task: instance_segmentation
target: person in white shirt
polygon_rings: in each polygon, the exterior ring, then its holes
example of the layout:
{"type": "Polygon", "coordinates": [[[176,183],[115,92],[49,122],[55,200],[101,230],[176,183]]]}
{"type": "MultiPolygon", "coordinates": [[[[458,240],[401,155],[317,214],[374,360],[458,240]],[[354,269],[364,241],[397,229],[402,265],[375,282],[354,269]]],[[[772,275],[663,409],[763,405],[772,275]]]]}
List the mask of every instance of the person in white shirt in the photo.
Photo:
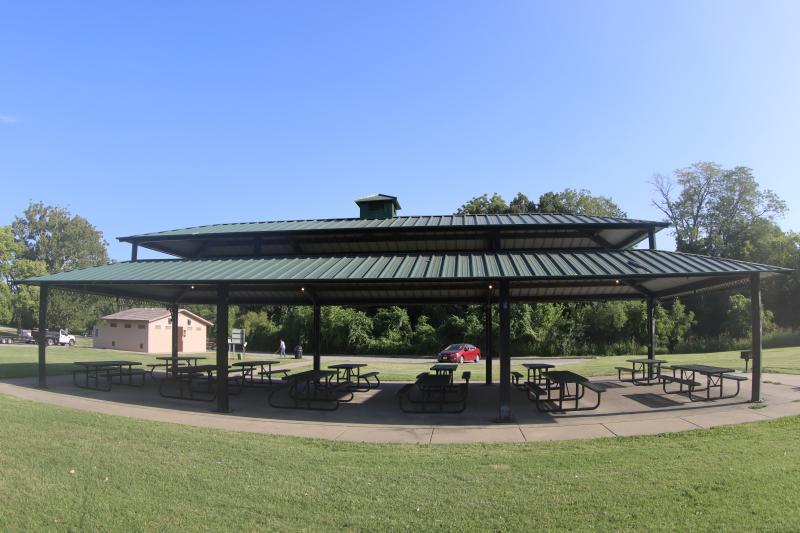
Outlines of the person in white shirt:
{"type": "Polygon", "coordinates": [[[285,343],[283,339],[280,339],[279,348],[279,355],[281,356],[285,356],[286,352],[286,347],[285,343]]]}

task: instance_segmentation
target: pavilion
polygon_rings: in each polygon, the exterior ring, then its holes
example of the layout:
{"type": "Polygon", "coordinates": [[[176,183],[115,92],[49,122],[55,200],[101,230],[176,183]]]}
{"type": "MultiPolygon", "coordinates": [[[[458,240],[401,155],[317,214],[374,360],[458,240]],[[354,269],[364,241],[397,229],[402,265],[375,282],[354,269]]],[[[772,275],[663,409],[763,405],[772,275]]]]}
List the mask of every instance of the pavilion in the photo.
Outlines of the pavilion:
{"type": "MultiPolygon", "coordinates": [[[[132,244],[130,261],[31,278],[27,283],[40,286],[39,331],[46,331],[49,288],[55,288],[94,294],[138,298],[164,302],[175,316],[181,304],[216,304],[217,316],[216,358],[218,381],[217,410],[229,411],[228,384],[228,304],[313,305],[312,350],[315,370],[320,368],[320,308],[326,305],[408,305],[430,303],[482,304],[486,311],[486,384],[492,384],[491,316],[494,305],[499,306],[499,368],[498,421],[510,420],[510,308],[515,302],[576,301],[623,299],[646,300],[648,308],[648,358],[655,355],[655,303],[658,299],[750,285],[752,316],[752,401],[760,401],[761,363],[760,282],[765,278],[789,272],[784,268],[741,261],[656,250],[655,233],[668,226],[661,222],[606,217],[550,214],[397,216],[400,205],[396,197],[381,194],[355,200],[360,209],[360,218],[279,221],[212,225],[122,237],[118,240],[132,244]],[[138,260],[139,246],[171,255],[174,259],[138,260]],[[647,249],[633,248],[647,239],[647,249]]],[[[46,342],[39,340],[39,386],[46,386],[46,342]]],[[[177,351],[177,328],[173,328],[172,351],[177,351]]]]}

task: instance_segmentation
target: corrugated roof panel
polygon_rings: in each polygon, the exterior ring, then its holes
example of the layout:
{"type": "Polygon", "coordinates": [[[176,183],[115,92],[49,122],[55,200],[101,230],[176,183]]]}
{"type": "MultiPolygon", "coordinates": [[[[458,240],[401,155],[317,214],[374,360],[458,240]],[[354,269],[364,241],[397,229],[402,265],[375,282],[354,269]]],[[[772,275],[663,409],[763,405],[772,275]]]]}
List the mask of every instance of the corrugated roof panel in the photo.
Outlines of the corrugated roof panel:
{"type": "Polygon", "coordinates": [[[292,231],[357,230],[366,228],[429,227],[486,226],[505,225],[509,226],[532,225],[652,225],[664,227],[663,223],[659,222],[634,219],[538,213],[526,214],[476,215],[405,216],[386,219],[365,219],[355,218],[333,219],[318,219],[230,223],[199,226],[134,235],[122,238],[122,240],[151,237],[180,236],[196,236],[220,234],[249,233],[256,232],[263,233],[292,231]]]}
{"type": "Polygon", "coordinates": [[[440,253],[396,255],[269,258],[252,259],[154,260],[119,263],[34,278],[33,282],[74,283],[174,282],[185,283],[232,281],[273,281],[312,280],[383,281],[458,279],[544,279],[634,278],[641,279],[683,276],[697,278],[708,275],[791,272],[783,268],[718,258],[710,258],[664,251],[633,250],[629,251],[585,251],[578,253],[550,251],[502,253],[444,254],[440,253]],[[629,261],[647,266],[650,272],[631,267],[629,261]]]}

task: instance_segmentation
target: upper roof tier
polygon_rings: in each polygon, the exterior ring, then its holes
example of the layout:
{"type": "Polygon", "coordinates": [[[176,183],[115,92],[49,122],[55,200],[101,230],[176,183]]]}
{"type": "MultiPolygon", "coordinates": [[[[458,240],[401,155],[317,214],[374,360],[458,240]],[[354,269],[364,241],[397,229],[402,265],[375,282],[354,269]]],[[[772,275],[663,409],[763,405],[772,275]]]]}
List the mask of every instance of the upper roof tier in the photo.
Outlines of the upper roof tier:
{"type": "Polygon", "coordinates": [[[559,214],[512,214],[508,215],[465,215],[409,216],[370,219],[354,218],[256,222],[209,225],[123,237],[119,240],[182,258],[257,257],[367,253],[482,251],[507,251],[561,248],[566,249],[594,248],[621,249],[633,246],[668,225],[662,222],[618,218],[559,214]]]}

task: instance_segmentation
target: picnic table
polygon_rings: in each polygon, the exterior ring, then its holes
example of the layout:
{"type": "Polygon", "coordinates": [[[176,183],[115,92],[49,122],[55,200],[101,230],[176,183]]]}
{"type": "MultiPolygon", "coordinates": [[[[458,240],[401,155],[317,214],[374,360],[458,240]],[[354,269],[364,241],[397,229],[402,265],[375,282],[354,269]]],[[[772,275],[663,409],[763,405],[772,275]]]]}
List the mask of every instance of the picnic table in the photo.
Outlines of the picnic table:
{"type": "Polygon", "coordinates": [[[541,383],[545,380],[549,370],[555,367],[555,365],[547,363],[525,363],[521,365],[527,369],[527,381],[532,382],[541,383]]]}
{"type": "Polygon", "coordinates": [[[287,369],[272,370],[272,365],[280,363],[275,360],[243,360],[232,363],[231,367],[242,372],[242,379],[241,384],[244,386],[260,386],[273,384],[272,376],[276,374],[281,374],[285,377],[288,373],[287,369]]]}
{"type": "Polygon", "coordinates": [[[407,413],[423,413],[436,412],[461,413],[466,407],[466,400],[468,389],[468,382],[453,386],[452,379],[452,372],[441,371],[443,372],[436,374],[423,373],[419,375],[414,383],[405,385],[398,392],[398,400],[400,409],[407,413]],[[445,406],[454,406],[456,409],[445,410],[445,406]],[[411,404],[410,408],[405,406],[405,403],[411,404]]]}
{"type": "Polygon", "coordinates": [[[332,382],[333,377],[339,373],[334,370],[309,370],[302,372],[287,375],[284,380],[288,386],[277,388],[271,392],[268,401],[271,406],[277,408],[287,408],[317,410],[337,410],[341,402],[350,402],[353,398],[353,393],[349,389],[347,382],[332,382]],[[292,404],[279,404],[274,400],[284,391],[287,392],[292,404]]]}
{"type": "Polygon", "coordinates": [[[118,384],[133,386],[144,386],[144,372],[134,370],[132,366],[138,366],[142,364],[140,361],[118,360],[108,360],[106,361],[81,361],[73,363],[81,369],[73,370],[73,383],[76,387],[97,390],[110,391],[114,377],[119,379],[118,384]],[[79,373],[83,373],[85,379],[83,384],[79,384],[77,378],[79,373]],[[133,376],[141,376],[141,382],[137,384],[133,382],[133,376]],[[101,387],[101,379],[105,381],[105,385],[101,387]],[[122,380],[126,377],[128,378],[127,383],[122,380]]]}
{"type": "Polygon", "coordinates": [[[719,396],[712,399],[722,399],[735,397],[739,394],[741,381],[747,381],[747,377],[734,375],[735,369],[731,368],[697,364],[672,365],[673,376],[661,376],[664,392],[668,394],[667,383],[679,383],[679,390],[672,393],[683,393],[686,385],[690,401],[711,401],[711,389],[719,388],[719,396]],[[723,389],[725,380],[735,381],[737,387],[735,393],[725,396],[723,389]],[[698,374],[706,378],[705,388],[697,388],[703,385],[696,379],[698,374]],[[705,399],[701,395],[698,399],[694,393],[706,391],[705,399]]]}
{"type": "Polygon", "coordinates": [[[605,391],[605,387],[599,384],[592,383],[585,377],[571,371],[550,371],[546,374],[544,387],[540,383],[527,382],[528,399],[536,403],[537,410],[544,412],[560,412],[586,410],[593,410],[599,406],[601,394],[605,391]],[[583,397],[587,388],[595,392],[597,396],[597,400],[595,404],[589,407],[580,407],[579,402],[583,397]],[[564,401],[574,401],[574,407],[564,408],[564,401]],[[558,391],[558,398],[553,397],[553,391],[558,391]],[[570,392],[570,384],[575,386],[574,392],[570,392]]]}
{"type": "Polygon", "coordinates": [[[216,370],[216,365],[207,364],[203,365],[194,365],[173,367],[168,376],[159,384],[159,394],[164,398],[185,399],[196,401],[213,401],[216,397],[216,392],[213,386],[214,382],[213,374],[216,370]],[[174,392],[170,392],[168,387],[171,383],[176,386],[174,392]]]}
{"type": "Polygon", "coordinates": [[[155,377],[155,369],[159,367],[164,367],[166,373],[172,373],[174,376],[174,369],[186,366],[194,366],[198,365],[198,361],[206,358],[202,356],[173,356],[158,356],[154,358],[159,361],[163,361],[163,363],[150,364],[150,372],[153,377],[155,377]]]}
{"type": "Polygon", "coordinates": [[[618,377],[619,381],[633,383],[636,385],[648,385],[659,382],[659,378],[661,374],[661,365],[667,362],[667,360],[646,358],[632,358],[625,361],[631,363],[631,367],[625,367],[619,366],[615,368],[618,370],[618,377]],[[622,372],[631,374],[630,380],[622,378],[622,372]],[[641,373],[643,378],[637,379],[637,373],[641,373]]]}
{"type": "Polygon", "coordinates": [[[337,371],[336,382],[340,383],[344,382],[349,383],[350,390],[361,391],[367,391],[380,386],[380,380],[378,377],[379,372],[373,371],[362,373],[360,370],[368,365],[364,363],[337,363],[339,364],[330,365],[329,368],[337,371]]]}
{"type": "Polygon", "coordinates": [[[454,373],[458,367],[458,363],[437,363],[430,367],[430,370],[435,372],[435,375],[445,375],[449,377],[450,383],[452,383],[454,373]]]}

